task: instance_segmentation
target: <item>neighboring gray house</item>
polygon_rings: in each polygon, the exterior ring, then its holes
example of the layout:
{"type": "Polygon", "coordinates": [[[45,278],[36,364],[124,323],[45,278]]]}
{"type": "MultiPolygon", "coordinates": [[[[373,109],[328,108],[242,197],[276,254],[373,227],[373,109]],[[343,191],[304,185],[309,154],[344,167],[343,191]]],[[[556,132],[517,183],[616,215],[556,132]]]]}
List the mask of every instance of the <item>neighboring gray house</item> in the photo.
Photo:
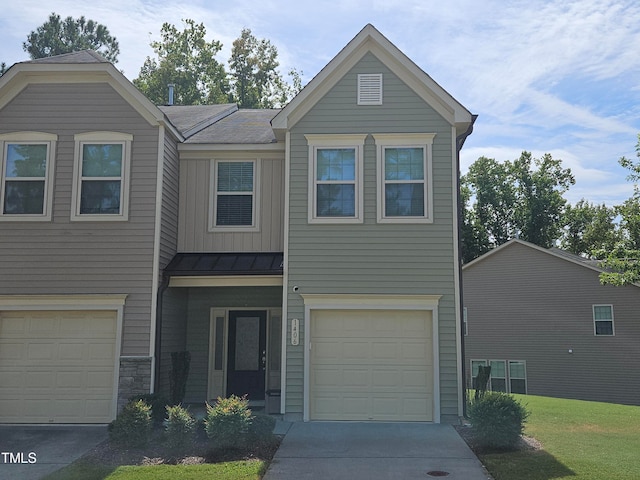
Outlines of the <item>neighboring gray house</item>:
{"type": "Polygon", "coordinates": [[[480,365],[491,365],[491,388],[499,391],[636,405],[640,404],[640,376],[637,371],[640,360],[640,318],[637,310],[640,305],[640,287],[633,285],[618,287],[600,284],[597,263],[558,249],[545,249],[521,240],[512,240],[463,266],[463,285],[465,313],[465,360],[467,367],[467,383],[470,387],[480,365]]]}
{"type": "Polygon", "coordinates": [[[251,402],[293,420],[394,420],[450,422],[462,415],[463,391],[457,201],[458,154],[476,118],[369,24],[283,110],[238,110],[235,105],[154,107],[119,71],[92,51],[15,64],[0,80],[0,138],[3,165],[0,192],[0,422],[97,423],[110,421],[130,394],[168,390],[171,352],[190,351],[191,365],[185,401],[199,403],[230,394],[247,394],[251,402]]]}

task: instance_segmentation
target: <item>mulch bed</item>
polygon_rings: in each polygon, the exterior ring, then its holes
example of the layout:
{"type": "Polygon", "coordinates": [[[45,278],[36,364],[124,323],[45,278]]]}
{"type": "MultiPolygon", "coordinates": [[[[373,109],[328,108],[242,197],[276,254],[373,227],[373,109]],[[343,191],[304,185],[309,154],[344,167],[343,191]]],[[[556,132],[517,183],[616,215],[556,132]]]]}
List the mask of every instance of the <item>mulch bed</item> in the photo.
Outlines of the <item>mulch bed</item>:
{"type": "Polygon", "coordinates": [[[270,461],[280,445],[281,437],[274,436],[273,441],[251,445],[244,449],[213,449],[205,435],[198,435],[192,445],[180,451],[168,448],[165,444],[162,430],[155,430],[147,446],[138,448],[125,448],[118,445],[114,445],[108,440],[100,444],[83,456],[82,460],[91,463],[111,466],[130,465],[147,465],[174,464],[190,465],[206,463],[216,463],[243,460],[259,460],[270,461]]]}
{"type": "MultiPolygon", "coordinates": [[[[482,445],[475,439],[472,426],[468,424],[463,425],[456,425],[454,427],[458,433],[476,455],[481,454],[486,454],[503,452],[506,450],[502,450],[488,447],[482,445]]],[[[520,440],[517,446],[510,451],[531,450],[542,450],[543,448],[542,444],[533,437],[521,436],[520,440]]]]}

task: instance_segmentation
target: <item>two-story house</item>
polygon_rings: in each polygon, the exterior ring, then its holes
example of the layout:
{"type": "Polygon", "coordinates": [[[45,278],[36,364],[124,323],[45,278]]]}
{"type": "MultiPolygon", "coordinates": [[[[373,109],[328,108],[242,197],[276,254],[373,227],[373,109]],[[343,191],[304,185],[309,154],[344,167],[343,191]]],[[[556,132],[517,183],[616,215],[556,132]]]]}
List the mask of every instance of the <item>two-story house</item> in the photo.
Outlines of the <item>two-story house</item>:
{"type": "Polygon", "coordinates": [[[463,266],[464,298],[466,319],[465,358],[469,387],[480,365],[491,365],[490,389],[499,391],[636,405],[640,404],[640,378],[637,367],[640,356],[640,322],[638,316],[640,289],[638,285],[614,286],[601,284],[599,278],[602,271],[597,262],[574,255],[556,248],[546,249],[515,238],[463,266]]]}
{"type": "Polygon", "coordinates": [[[191,360],[185,401],[200,403],[231,394],[247,395],[253,403],[266,401],[268,410],[294,420],[388,420],[454,422],[463,410],[462,335],[458,241],[458,154],[476,118],[369,24],[282,110],[239,110],[233,105],[155,107],[112,65],[90,51],[16,64],[0,79],[0,137],[2,168],[0,183],[0,422],[109,422],[131,394],[168,390],[171,352],[189,351],[191,360]]]}

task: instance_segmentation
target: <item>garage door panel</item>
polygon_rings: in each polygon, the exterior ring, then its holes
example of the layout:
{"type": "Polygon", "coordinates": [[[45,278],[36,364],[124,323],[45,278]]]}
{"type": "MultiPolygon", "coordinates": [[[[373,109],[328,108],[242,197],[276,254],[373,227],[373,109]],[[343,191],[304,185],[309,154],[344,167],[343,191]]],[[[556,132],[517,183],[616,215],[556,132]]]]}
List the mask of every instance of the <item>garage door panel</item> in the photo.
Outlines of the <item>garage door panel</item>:
{"type": "Polygon", "coordinates": [[[21,312],[0,312],[0,422],[31,423],[106,423],[112,419],[116,365],[116,342],[117,320],[116,313],[112,311],[85,311],[21,312]]]}
{"type": "Polygon", "coordinates": [[[433,383],[432,324],[430,312],[421,311],[345,310],[317,310],[312,312],[310,339],[312,345],[310,359],[310,418],[321,420],[433,421],[433,383]]]}

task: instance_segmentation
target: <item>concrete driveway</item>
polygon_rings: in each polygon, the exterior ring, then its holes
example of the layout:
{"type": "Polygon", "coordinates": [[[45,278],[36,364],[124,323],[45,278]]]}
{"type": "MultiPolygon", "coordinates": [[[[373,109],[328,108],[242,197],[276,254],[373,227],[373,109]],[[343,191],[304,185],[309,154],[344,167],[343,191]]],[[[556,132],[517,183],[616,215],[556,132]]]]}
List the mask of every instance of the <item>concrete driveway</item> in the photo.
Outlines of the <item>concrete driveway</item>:
{"type": "Polygon", "coordinates": [[[299,422],[291,425],[263,480],[289,480],[320,479],[343,480],[422,479],[437,478],[473,480],[486,480],[491,478],[473,453],[451,425],[403,423],[299,422]]]}
{"type": "Polygon", "coordinates": [[[73,462],[107,438],[108,434],[106,425],[95,426],[75,425],[56,426],[52,425],[1,425],[0,430],[0,480],[18,479],[23,480],[37,480],[73,462]]]}

